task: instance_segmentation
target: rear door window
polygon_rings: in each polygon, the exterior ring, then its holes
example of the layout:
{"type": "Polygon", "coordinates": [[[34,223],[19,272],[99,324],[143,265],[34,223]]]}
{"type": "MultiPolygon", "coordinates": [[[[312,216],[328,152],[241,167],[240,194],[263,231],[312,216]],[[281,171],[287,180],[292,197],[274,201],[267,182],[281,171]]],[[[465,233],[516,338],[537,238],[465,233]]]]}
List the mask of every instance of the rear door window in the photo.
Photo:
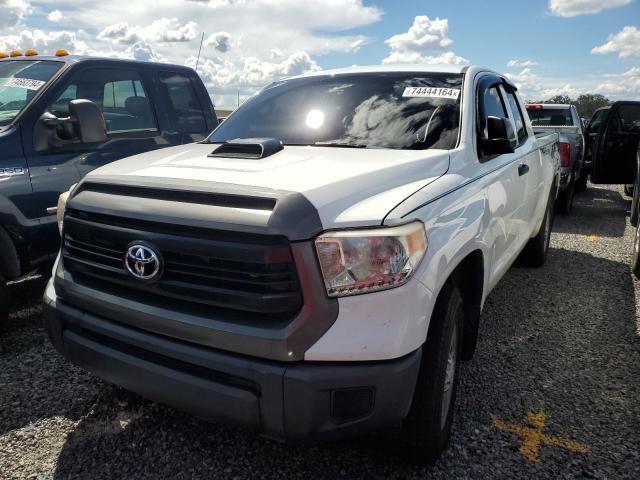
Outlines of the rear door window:
{"type": "Polygon", "coordinates": [[[172,127],[179,132],[183,133],[204,134],[208,133],[206,121],[202,108],[190,79],[186,76],[177,73],[169,72],[160,72],[159,79],[166,92],[169,102],[169,106],[172,113],[171,117],[172,127]]]}
{"type": "Polygon", "coordinates": [[[133,71],[114,69],[90,69],[78,73],[71,81],[62,93],[49,107],[48,111],[59,117],[69,116],[69,103],[75,99],[87,99],[92,101],[102,108],[108,134],[113,134],[139,132],[157,132],[157,123],[141,78],[137,72],[133,71]]]}

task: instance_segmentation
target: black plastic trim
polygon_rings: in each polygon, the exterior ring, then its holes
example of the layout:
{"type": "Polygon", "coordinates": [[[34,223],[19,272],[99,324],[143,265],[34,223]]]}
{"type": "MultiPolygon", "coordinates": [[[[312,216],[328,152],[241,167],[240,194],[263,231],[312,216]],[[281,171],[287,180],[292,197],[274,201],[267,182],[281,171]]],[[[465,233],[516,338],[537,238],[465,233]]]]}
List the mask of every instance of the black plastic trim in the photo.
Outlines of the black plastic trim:
{"type": "Polygon", "coordinates": [[[229,230],[237,234],[248,233],[286,236],[291,242],[311,239],[324,229],[317,209],[302,193],[236,184],[178,179],[160,179],[155,177],[99,176],[82,182],[74,192],[66,207],[70,209],[131,219],[215,230],[229,230]],[[131,196],[121,193],[127,188],[144,189],[145,195],[136,197],[136,202],[131,202],[131,196]],[[270,204],[274,205],[270,215],[257,215],[250,209],[263,211],[270,204]],[[185,203],[189,197],[196,199],[197,203],[185,203]]]}
{"type": "Polygon", "coordinates": [[[178,408],[207,419],[229,421],[259,432],[267,437],[296,442],[348,436],[391,427],[400,423],[407,415],[412,401],[421,359],[421,349],[399,359],[371,362],[278,362],[214,350],[141,331],[81,312],[46,294],[43,315],[46,331],[57,350],[72,362],[106,380],[136,392],[146,397],[178,408]],[[375,395],[372,411],[363,416],[345,422],[332,418],[332,392],[346,389],[370,389],[375,395]]]}

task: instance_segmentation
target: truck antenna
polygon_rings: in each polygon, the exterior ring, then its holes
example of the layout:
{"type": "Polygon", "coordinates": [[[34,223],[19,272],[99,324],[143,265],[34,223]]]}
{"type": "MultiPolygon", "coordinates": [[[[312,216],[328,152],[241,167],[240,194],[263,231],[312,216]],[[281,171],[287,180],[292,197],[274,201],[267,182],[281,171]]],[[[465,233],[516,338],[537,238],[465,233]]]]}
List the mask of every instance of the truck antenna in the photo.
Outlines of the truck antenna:
{"type": "Polygon", "coordinates": [[[202,34],[199,50],[195,67],[195,71],[197,72],[199,61],[200,56],[205,34],[203,31],[202,34]]]}

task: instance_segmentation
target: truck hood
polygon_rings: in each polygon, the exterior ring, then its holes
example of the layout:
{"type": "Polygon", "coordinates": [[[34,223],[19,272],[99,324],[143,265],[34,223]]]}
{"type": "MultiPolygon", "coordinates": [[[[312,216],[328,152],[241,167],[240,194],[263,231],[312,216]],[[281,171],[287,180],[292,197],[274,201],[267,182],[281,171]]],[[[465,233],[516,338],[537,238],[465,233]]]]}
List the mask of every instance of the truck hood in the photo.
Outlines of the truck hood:
{"type": "Polygon", "coordinates": [[[324,229],[342,227],[380,225],[387,214],[398,204],[445,173],[449,164],[449,152],[442,150],[422,150],[359,149],[305,146],[286,146],[282,151],[263,159],[244,159],[208,156],[217,146],[210,144],[192,144],[153,151],[118,161],[96,170],[85,177],[89,181],[142,185],[146,183],[168,188],[188,189],[190,184],[202,186],[208,191],[215,192],[225,185],[240,186],[244,192],[254,190],[256,197],[269,190],[301,193],[316,209],[324,229]]]}

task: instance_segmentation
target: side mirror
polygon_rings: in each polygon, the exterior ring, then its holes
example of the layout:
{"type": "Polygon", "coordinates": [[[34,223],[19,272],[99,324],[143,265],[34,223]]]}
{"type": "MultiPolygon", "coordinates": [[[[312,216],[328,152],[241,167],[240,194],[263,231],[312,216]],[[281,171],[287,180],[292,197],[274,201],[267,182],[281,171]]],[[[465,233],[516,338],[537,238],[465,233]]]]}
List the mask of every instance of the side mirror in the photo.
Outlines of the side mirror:
{"type": "Polygon", "coordinates": [[[104,117],[100,108],[94,102],[84,99],[76,99],[69,102],[69,116],[61,118],[49,112],[45,112],[35,124],[33,133],[34,149],[38,151],[44,151],[50,148],[56,148],[75,143],[96,143],[106,141],[107,137],[104,117]],[[61,138],[60,133],[64,133],[61,138]]]}
{"type": "Polygon", "coordinates": [[[77,99],[70,102],[69,107],[70,117],[74,125],[74,130],[81,143],[93,143],[106,141],[107,137],[104,117],[100,107],[92,101],[84,99],[77,99]]]}
{"type": "Polygon", "coordinates": [[[509,153],[513,153],[517,145],[517,138],[513,124],[510,119],[492,116],[487,117],[487,138],[481,139],[480,144],[482,151],[485,155],[496,155],[509,153]]]}

